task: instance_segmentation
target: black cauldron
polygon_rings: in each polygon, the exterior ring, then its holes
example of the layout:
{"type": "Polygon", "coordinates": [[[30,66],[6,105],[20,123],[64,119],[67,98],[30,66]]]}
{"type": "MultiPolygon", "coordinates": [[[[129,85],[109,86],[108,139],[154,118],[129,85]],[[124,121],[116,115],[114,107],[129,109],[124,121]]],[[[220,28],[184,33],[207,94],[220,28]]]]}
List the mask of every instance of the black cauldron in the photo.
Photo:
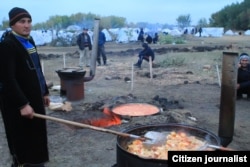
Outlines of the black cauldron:
{"type": "MultiPolygon", "coordinates": [[[[189,134],[205,140],[212,144],[216,145],[220,145],[220,138],[214,134],[206,130],[200,128],[187,125],[179,124],[159,124],[155,125],[149,125],[141,126],[125,130],[124,132],[137,135],[143,135],[147,132],[150,131],[167,132],[176,131],[180,131],[185,132],[189,134]]],[[[140,157],[131,153],[127,151],[127,147],[133,140],[134,139],[118,136],[117,139],[117,162],[116,167],[165,167],[169,164],[167,160],[153,159],[148,159],[140,157]]]]}

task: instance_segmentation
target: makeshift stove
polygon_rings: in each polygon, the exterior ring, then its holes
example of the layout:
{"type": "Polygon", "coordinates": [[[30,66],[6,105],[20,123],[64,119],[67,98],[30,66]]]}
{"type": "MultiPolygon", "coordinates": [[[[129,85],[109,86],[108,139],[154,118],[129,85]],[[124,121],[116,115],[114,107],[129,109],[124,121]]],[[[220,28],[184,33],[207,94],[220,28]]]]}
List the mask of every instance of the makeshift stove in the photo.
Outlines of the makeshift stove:
{"type": "MultiPolygon", "coordinates": [[[[76,101],[80,100],[84,98],[84,82],[86,82],[90,81],[94,78],[95,74],[96,66],[96,62],[98,47],[99,29],[99,25],[100,19],[95,19],[94,24],[94,31],[93,48],[91,53],[90,68],[89,76],[88,77],[84,77],[86,73],[82,68],[65,68],[56,71],[58,74],[60,78],[61,86],[61,95],[66,95],[67,99],[70,101],[76,101]]],[[[64,61],[65,63],[65,58],[64,61]]]]}
{"type": "Polygon", "coordinates": [[[80,68],[65,68],[63,69],[55,71],[58,73],[58,74],[60,78],[61,89],[60,91],[61,95],[66,95],[67,99],[70,101],[80,100],[84,98],[84,77],[86,73],[87,72],[80,68]]]}

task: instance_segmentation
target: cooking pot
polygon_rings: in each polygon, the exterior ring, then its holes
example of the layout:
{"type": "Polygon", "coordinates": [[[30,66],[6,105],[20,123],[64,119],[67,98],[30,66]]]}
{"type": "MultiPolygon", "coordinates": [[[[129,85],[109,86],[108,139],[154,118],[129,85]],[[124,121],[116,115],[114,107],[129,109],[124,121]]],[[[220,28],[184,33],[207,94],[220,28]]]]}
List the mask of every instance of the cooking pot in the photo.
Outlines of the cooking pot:
{"type": "MultiPolygon", "coordinates": [[[[168,132],[175,131],[181,131],[198,138],[208,142],[211,144],[216,145],[220,145],[220,138],[214,134],[206,130],[197,127],[181,124],[157,124],[153,125],[146,125],[133,128],[125,130],[124,132],[139,135],[139,136],[143,135],[148,131],[168,132]]],[[[168,163],[167,160],[157,159],[144,158],[129,152],[127,150],[128,145],[133,141],[133,139],[119,136],[117,138],[117,162],[116,166],[119,167],[141,167],[139,166],[148,167],[166,167],[168,163]]]]}

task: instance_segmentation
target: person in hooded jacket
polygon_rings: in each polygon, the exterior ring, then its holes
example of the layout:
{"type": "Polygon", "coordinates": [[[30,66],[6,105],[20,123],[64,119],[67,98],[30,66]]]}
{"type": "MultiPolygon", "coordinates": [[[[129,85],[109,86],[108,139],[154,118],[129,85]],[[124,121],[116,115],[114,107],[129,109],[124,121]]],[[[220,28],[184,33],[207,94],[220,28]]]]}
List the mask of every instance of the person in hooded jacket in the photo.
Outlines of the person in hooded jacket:
{"type": "Polygon", "coordinates": [[[145,61],[149,62],[149,58],[150,56],[152,60],[152,64],[155,58],[155,55],[152,49],[151,49],[147,43],[143,43],[142,45],[143,49],[142,52],[141,50],[138,56],[139,58],[136,64],[133,65],[139,68],[141,68],[141,67],[143,60],[147,60],[145,61]]]}
{"type": "Polygon", "coordinates": [[[237,85],[237,99],[241,99],[243,96],[243,94],[246,94],[248,99],[250,99],[250,58],[248,54],[246,53],[242,53],[239,57],[239,66],[238,70],[237,85]]]}
{"type": "Polygon", "coordinates": [[[48,106],[50,102],[48,89],[45,78],[42,71],[39,55],[38,55],[35,43],[31,36],[30,37],[32,18],[28,11],[22,8],[14,7],[9,12],[9,24],[12,30],[9,35],[5,37],[1,43],[0,50],[1,57],[0,66],[0,81],[2,84],[2,88],[0,102],[0,107],[6,134],[6,136],[10,153],[13,159],[12,167],[44,167],[45,163],[49,161],[49,156],[47,142],[47,136],[46,121],[38,118],[34,118],[34,113],[45,114],[45,106],[48,106]]]}

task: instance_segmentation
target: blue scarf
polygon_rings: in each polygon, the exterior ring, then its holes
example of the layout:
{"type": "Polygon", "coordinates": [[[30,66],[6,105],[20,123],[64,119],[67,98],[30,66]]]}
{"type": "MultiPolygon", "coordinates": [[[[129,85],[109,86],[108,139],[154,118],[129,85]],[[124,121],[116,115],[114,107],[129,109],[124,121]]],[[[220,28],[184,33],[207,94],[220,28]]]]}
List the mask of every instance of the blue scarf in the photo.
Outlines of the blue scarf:
{"type": "Polygon", "coordinates": [[[40,64],[40,61],[39,56],[36,49],[33,44],[29,42],[30,37],[24,37],[19,35],[14,32],[13,33],[15,36],[22,44],[29,54],[32,60],[37,73],[40,84],[41,89],[42,93],[42,95],[45,95],[46,91],[45,92],[46,88],[46,82],[43,74],[42,71],[40,64]]]}

